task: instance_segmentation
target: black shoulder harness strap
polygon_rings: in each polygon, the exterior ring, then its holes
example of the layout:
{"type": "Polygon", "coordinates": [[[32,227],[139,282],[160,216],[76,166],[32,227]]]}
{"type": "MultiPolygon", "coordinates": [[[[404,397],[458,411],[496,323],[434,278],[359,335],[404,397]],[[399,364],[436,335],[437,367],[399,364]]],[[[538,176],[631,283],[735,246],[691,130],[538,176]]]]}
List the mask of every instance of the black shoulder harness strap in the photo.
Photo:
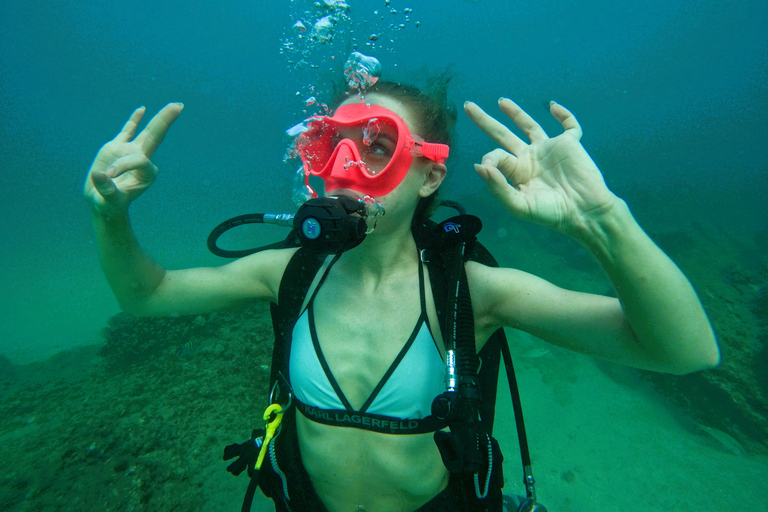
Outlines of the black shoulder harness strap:
{"type": "MultiPolygon", "coordinates": [[[[449,292],[448,287],[452,285],[446,275],[448,262],[441,257],[444,253],[441,247],[435,247],[434,236],[437,224],[429,219],[414,229],[414,237],[419,248],[425,248],[422,252],[422,259],[426,259],[434,301],[441,328],[446,325],[449,292]],[[429,249],[433,249],[428,256],[424,255],[429,249]]],[[[487,433],[492,435],[495,413],[495,406],[500,355],[500,347],[507,347],[507,340],[502,328],[492,334],[478,355],[481,363],[478,379],[478,388],[483,398],[480,410],[481,417],[487,433]]],[[[485,265],[497,267],[497,262],[490,253],[480,242],[473,240],[464,256],[464,261],[475,261],[485,265]]]]}
{"type": "MultiPolygon", "coordinates": [[[[281,280],[278,295],[279,304],[271,304],[271,309],[275,338],[271,369],[270,394],[276,383],[282,393],[289,392],[288,371],[292,330],[301,312],[301,307],[308,291],[317,273],[327,258],[328,254],[300,248],[289,262],[281,280]]],[[[481,413],[488,434],[492,433],[501,350],[507,347],[506,337],[502,329],[498,329],[489,339],[479,354],[482,364],[479,376],[479,387],[483,398],[481,413]]],[[[430,283],[436,309],[441,326],[445,325],[447,298],[446,281],[444,277],[445,271],[439,258],[426,261],[429,271],[430,283]]],[[[478,242],[474,242],[466,259],[490,266],[499,266],[492,255],[478,242]]],[[[414,230],[414,236],[420,249],[430,247],[431,235],[437,225],[433,221],[428,221],[414,230]]],[[[282,397],[281,402],[286,403],[288,397],[282,397]]]]}
{"type": "MultiPolygon", "coordinates": [[[[290,386],[288,373],[292,330],[299,317],[305,297],[316,275],[328,257],[327,253],[300,248],[288,263],[281,281],[278,294],[278,304],[272,304],[271,309],[275,338],[268,395],[272,403],[289,403],[290,386]]],[[[531,470],[531,463],[518,389],[506,336],[502,328],[493,333],[479,354],[481,365],[477,381],[477,388],[482,399],[479,411],[484,431],[490,436],[493,430],[500,360],[503,356],[512,398],[524,472],[524,480],[529,498],[535,499],[534,481],[531,470]]],[[[448,295],[445,262],[438,257],[431,261],[427,260],[433,297],[441,327],[446,325],[448,295]]],[[[474,261],[487,266],[498,267],[498,263],[484,246],[473,240],[464,256],[464,261],[474,261]]],[[[419,248],[428,248],[433,244],[436,224],[429,220],[419,226],[414,226],[414,237],[419,248]]]]}
{"type": "MultiPolygon", "coordinates": [[[[497,267],[497,263],[488,251],[473,236],[468,243],[463,243],[461,251],[453,250],[452,242],[439,242],[437,224],[429,220],[413,228],[414,239],[421,250],[421,257],[429,269],[430,283],[441,330],[449,328],[457,329],[468,321],[472,332],[471,303],[467,293],[464,301],[462,317],[454,317],[455,301],[450,294],[462,287],[468,290],[466,274],[463,270],[465,262],[472,261],[488,266],[497,267]],[[459,267],[462,271],[456,276],[459,267]]],[[[270,403],[291,404],[289,368],[290,348],[293,328],[301,313],[302,305],[315,277],[328,257],[328,253],[299,248],[289,262],[282,277],[278,294],[278,304],[270,305],[275,337],[268,394],[270,403]]],[[[475,396],[482,400],[472,417],[481,419],[480,429],[487,437],[494,454],[499,456],[499,471],[495,471],[494,481],[499,493],[503,483],[500,464],[502,458],[496,442],[492,438],[499,367],[503,355],[515,415],[528,504],[536,504],[535,489],[518,388],[507,340],[502,328],[493,333],[477,356],[481,362],[480,370],[470,378],[477,383],[475,396]]],[[[254,430],[249,442],[227,446],[223,459],[239,458],[227,468],[235,477],[247,468],[251,479],[242,510],[250,510],[251,501],[259,480],[258,473],[252,470],[264,434],[263,430],[254,430]]],[[[491,472],[489,460],[485,485],[487,491],[491,472]]],[[[439,226],[447,231],[450,227],[450,219],[439,226]]],[[[476,472],[475,487],[480,499],[480,492],[476,472]]],[[[447,468],[453,470],[440,450],[447,468]]],[[[468,367],[477,369],[475,360],[468,367]]],[[[460,219],[472,221],[466,215],[460,219]]]]}
{"type": "MultiPolygon", "coordinates": [[[[289,366],[290,348],[290,341],[294,325],[298,319],[301,312],[301,307],[315,276],[327,258],[329,254],[299,248],[289,262],[282,277],[278,293],[278,304],[272,303],[271,308],[272,321],[275,338],[271,367],[270,389],[268,390],[271,395],[275,385],[283,392],[288,393],[289,389],[287,370],[289,366]]],[[[270,400],[279,400],[279,397],[272,396],[270,400]]],[[[286,404],[287,400],[281,402],[286,404]]]]}

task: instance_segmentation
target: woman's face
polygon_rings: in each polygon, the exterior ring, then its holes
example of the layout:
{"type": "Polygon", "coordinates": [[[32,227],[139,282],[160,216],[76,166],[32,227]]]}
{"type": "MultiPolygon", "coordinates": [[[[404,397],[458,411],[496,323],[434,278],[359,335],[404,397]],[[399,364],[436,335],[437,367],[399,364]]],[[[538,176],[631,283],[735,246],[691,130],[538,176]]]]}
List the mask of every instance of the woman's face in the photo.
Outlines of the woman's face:
{"type": "MultiPolygon", "coordinates": [[[[444,175],[445,167],[422,157],[415,157],[412,161],[411,165],[403,181],[391,192],[381,197],[376,197],[382,204],[387,212],[385,216],[390,218],[402,210],[404,214],[413,213],[420,197],[426,197],[434,190],[430,184],[425,188],[424,183],[436,166],[442,168],[437,185],[441,182],[444,175]]],[[[398,100],[388,96],[380,94],[371,93],[365,95],[365,102],[386,108],[401,118],[413,135],[421,135],[420,128],[416,115],[404,104],[398,100]]],[[[383,132],[378,139],[380,146],[369,148],[372,152],[369,157],[374,164],[379,154],[386,156],[387,152],[394,148],[398,134],[383,132]]],[[[362,193],[351,190],[342,189],[338,190],[326,190],[326,195],[350,194],[354,197],[362,197],[362,193]]],[[[344,101],[340,106],[360,102],[359,97],[353,96],[344,101]]],[[[341,130],[340,137],[353,134],[346,134],[341,130]]]]}

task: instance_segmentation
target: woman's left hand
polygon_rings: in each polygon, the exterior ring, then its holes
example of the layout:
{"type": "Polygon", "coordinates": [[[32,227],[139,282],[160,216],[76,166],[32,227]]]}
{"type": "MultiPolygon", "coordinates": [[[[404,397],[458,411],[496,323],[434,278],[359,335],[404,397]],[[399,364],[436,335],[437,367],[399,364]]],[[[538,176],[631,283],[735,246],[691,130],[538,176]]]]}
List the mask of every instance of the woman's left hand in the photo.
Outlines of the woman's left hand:
{"type": "Polygon", "coordinates": [[[529,145],[515,135],[509,128],[484,112],[480,107],[471,102],[465,102],[465,111],[470,119],[501,147],[486,154],[475,169],[484,180],[490,192],[514,216],[537,223],[576,237],[583,234],[590,220],[597,220],[610,211],[618,199],[606,186],[600,171],[579,141],[582,135],[581,127],[570,111],[552,101],[549,112],[563,125],[564,132],[550,139],[539,124],[511,100],[503,98],[499,100],[500,109],[523,131],[530,141],[529,145]]]}

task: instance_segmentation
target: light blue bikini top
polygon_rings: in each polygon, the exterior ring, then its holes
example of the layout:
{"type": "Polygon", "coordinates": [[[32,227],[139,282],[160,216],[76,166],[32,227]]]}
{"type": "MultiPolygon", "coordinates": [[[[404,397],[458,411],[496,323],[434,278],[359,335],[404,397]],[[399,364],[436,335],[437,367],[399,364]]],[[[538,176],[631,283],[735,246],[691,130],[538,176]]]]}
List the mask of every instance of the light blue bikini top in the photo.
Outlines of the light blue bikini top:
{"type": "Polygon", "coordinates": [[[354,410],[330,370],[319,343],[315,326],[313,304],[317,292],[331,268],[332,263],[327,269],[304,311],[294,326],[291,345],[289,368],[290,382],[298,408],[308,418],[319,423],[365,429],[379,432],[405,434],[431,432],[443,427],[440,421],[431,416],[431,405],[435,397],[445,391],[445,365],[428,325],[425,295],[424,270],[419,264],[419,279],[421,314],[407,342],[361,408],[354,410]]]}

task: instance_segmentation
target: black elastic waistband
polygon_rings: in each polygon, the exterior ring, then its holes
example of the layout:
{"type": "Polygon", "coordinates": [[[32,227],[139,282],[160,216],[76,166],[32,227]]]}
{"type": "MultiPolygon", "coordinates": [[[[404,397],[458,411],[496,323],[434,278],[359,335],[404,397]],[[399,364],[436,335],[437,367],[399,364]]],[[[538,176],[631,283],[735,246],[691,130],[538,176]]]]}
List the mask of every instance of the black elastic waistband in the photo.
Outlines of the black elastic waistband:
{"type": "Polygon", "coordinates": [[[294,398],[297,408],[304,416],[315,422],[327,425],[361,429],[380,433],[393,434],[421,434],[435,432],[446,427],[448,423],[433,416],[421,419],[401,419],[388,416],[365,413],[350,412],[345,410],[335,410],[321,409],[298,401],[294,398]]]}

